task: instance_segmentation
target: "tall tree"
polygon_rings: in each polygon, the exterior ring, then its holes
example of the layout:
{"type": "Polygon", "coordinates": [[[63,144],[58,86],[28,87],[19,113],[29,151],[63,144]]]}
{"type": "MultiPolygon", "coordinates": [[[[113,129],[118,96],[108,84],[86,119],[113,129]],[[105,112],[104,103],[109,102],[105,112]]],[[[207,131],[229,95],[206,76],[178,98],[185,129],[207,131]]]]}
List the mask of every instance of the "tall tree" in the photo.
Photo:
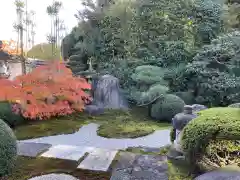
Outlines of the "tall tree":
{"type": "Polygon", "coordinates": [[[60,10],[62,7],[62,2],[58,1],[53,1],[52,5],[48,6],[47,8],[47,12],[48,14],[51,18],[51,34],[47,36],[47,40],[52,44],[52,53],[54,56],[55,50],[56,46],[57,47],[59,36],[60,22],[61,22],[59,18],[59,14],[60,10]]]}
{"type": "Polygon", "coordinates": [[[18,17],[17,24],[17,28],[19,29],[18,33],[19,32],[20,41],[20,45],[21,53],[20,51],[21,56],[22,68],[22,73],[25,74],[26,74],[26,66],[25,59],[23,55],[23,29],[24,31],[23,26],[23,16],[24,10],[23,10],[25,5],[23,1],[19,0],[15,0],[15,3],[14,3],[16,7],[17,17],[18,17]]]}

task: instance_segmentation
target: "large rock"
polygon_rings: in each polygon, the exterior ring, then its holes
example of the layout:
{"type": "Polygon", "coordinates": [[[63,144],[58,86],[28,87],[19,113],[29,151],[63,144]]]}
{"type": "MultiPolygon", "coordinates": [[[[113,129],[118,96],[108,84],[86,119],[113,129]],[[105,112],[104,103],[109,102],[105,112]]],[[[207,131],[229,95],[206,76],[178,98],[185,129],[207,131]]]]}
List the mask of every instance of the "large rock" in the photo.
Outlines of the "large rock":
{"type": "Polygon", "coordinates": [[[96,85],[95,89],[93,93],[93,104],[99,107],[102,107],[106,109],[128,109],[128,105],[127,101],[121,92],[118,78],[115,77],[110,75],[105,75],[101,77],[100,77],[96,85]]]}
{"type": "Polygon", "coordinates": [[[197,180],[240,180],[240,167],[234,167],[236,168],[230,167],[231,168],[226,167],[228,168],[222,168],[221,170],[221,168],[217,170],[205,173],[206,174],[201,175],[194,179],[197,180]]]}

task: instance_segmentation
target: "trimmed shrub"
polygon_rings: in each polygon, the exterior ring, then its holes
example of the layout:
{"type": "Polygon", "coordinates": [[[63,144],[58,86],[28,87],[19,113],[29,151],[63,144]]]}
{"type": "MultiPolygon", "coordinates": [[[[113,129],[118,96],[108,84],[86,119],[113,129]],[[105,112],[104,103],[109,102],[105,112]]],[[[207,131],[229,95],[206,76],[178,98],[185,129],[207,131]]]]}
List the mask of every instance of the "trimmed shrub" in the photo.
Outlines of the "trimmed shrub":
{"type": "Polygon", "coordinates": [[[151,110],[151,117],[158,120],[171,122],[172,118],[178,113],[182,112],[184,108],[185,103],[184,102],[182,99],[175,95],[169,94],[168,94],[163,97],[161,97],[152,105],[151,110]]]}
{"type": "Polygon", "coordinates": [[[15,136],[12,130],[11,129],[4,121],[0,120],[0,160],[0,177],[3,176],[7,175],[12,172],[13,169],[15,165],[15,162],[17,158],[17,141],[15,136]]]}
{"type": "Polygon", "coordinates": [[[24,122],[24,118],[20,115],[13,113],[11,104],[7,102],[0,102],[0,119],[1,119],[5,122],[11,127],[15,127],[15,126],[23,123],[24,122]]]}
{"type": "MultiPolygon", "coordinates": [[[[237,158],[238,154],[240,150],[239,142],[240,138],[240,110],[237,108],[224,108],[213,108],[204,110],[199,112],[199,116],[188,124],[183,130],[182,137],[182,148],[185,153],[187,160],[192,164],[196,164],[196,167],[207,162],[212,169],[230,164],[236,162],[233,157],[237,158]],[[223,141],[228,142],[228,148],[223,148],[226,146],[222,146],[223,141]]],[[[204,170],[208,170],[209,168],[200,167],[204,170]]]]}

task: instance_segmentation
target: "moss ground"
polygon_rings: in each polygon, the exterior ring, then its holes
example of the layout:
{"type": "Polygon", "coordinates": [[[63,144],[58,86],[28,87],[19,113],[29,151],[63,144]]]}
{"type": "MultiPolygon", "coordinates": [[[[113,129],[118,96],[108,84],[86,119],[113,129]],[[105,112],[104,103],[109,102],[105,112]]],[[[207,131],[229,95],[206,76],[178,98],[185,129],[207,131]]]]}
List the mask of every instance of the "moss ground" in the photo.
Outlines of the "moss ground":
{"type": "Polygon", "coordinates": [[[90,116],[84,113],[80,113],[68,116],[50,119],[51,120],[37,121],[31,121],[24,125],[18,126],[14,129],[15,134],[19,140],[34,138],[53,135],[74,133],[82,126],[92,122],[100,124],[98,132],[100,136],[111,138],[134,138],[147,135],[153,132],[158,129],[167,129],[171,127],[171,124],[167,123],[159,123],[152,120],[147,116],[147,110],[140,108],[134,108],[131,110],[126,112],[120,111],[108,111],[101,115],[97,116],[90,116]]]}
{"type": "Polygon", "coordinates": [[[45,174],[54,173],[64,173],[72,175],[82,180],[109,180],[111,175],[110,172],[100,172],[90,171],[80,170],[76,169],[79,163],[74,161],[70,161],[57,159],[43,158],[32,158],[19,156],[17,161],[17,165],[14,172],[9,176],[0,178],[0,180],[26,180],[32,177],[45,174]]]}

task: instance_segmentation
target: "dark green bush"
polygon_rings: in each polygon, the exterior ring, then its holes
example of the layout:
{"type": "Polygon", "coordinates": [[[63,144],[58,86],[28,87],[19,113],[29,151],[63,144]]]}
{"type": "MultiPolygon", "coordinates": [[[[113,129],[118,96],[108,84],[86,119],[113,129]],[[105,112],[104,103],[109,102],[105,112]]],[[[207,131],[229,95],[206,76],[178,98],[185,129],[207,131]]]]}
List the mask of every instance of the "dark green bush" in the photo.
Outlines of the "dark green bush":
{"type": "Polygon", "coordinates": [[[17,156],[17,141],[15,136],[12,130],[11,129],[4,121],[0,120],[0,177],[3,176],[7,175],[12,172],[13,168],[15,167],[15,163],[17,156]]]}
{"type": "MultiPolygon", "coordinates": [[[[198,112],[199,116],[188,124],[183,130],[182,139],[182,146],[183,150],[186,154],[186,157],[189,162],[196,165],[207,160],[213,166],[211,167],[227,165],[221,163],[228,160],[221,157],[225,160],[219,160],[219,163],[216,163],[216,158],[210,158],[225,152],[226,151],[223,147],[221,153],[217,152],[213,147],[216,147],[216,143],[221,143],[222,140],[227,141],[233,141],[229,144],[229,148],[232,147],[231,143],[234,143],[240,140],[240,112],[239,108],[224,108],[221,107],[217,108],[212,108],[198,112]],[[213,151],[208,151],[210,147],[213,151]]],[[[233,150],[228,149],[228,151],[235,152],[237,147],[240,152],[240,146],[235,145],[233,150]]],[[[234,155],[237,157],[237,154],[234,155]]]]}
{"type": "Polygon", "coordinates": [[[171,122],[172,118],[178,113],[182,112],[184,108],[185,103],[184,102],[182,99],[175,95],[170,94],[166,94],[165,96],[160,98],[152,105],[151,110],[151,117],[158,120],[171,122]]]}
{"type": "Polygon", "coordinates": [[[12,112],[12,110],[11,105],[7,102],[0,102],[0,119],[1,119],[5,122],[11,127],[13,127],[17,125],[22,124],[24,122],[24,118],[20,115],[18,115],[12,112]]]}
{"type": "Polygon", "coordinates": [[[182,99],[183,99],[186,104],[190,105],[195,103],[194,96],[193,97],[193,92],[187,91],[189,92],[176,92],[175,95],[176,95],[182,99]]]}
{"type": "Polygon", "coordinates": [[[168,77],[170,82],[169,88],[173,91],[193,91],[194,97],[197,104],[202,104],[210,106],[227,106],[228,104],[237,103],[240,97],[240,77],[236,73],[240,63],[239,60],[240,36],[240,32],[236,31],[219,37],[217,39],[213,40],[211,44],[203,47],[199,52],[193,59],[192,63],[190,63],[184,68],[180,71],[175,74],[171,77],[168,77]]]}

